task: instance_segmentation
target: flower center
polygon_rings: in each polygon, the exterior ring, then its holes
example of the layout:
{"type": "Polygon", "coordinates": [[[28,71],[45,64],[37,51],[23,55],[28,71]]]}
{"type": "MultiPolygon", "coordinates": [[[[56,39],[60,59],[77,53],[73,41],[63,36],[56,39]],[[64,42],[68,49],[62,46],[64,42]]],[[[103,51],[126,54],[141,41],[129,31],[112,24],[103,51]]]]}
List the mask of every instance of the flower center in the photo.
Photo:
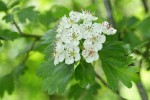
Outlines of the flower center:
{"type": "Polygon", "coordinates": [[[91,57],[94,55],[95,51],[91,50],[90,52],[89,50],[88,56],[92,56],[91,57]]]}
{"type": "Polygon", "coordinates": [[[76,33],[73,33],[72,36],[73,39],[77,39],[77,37],[76,33]]]}
{"type": "Polygon", "coordinates": [[[71,57],[75,57],[76,53],[74,51],[70,51],[69,53],[70,57],[73,56],[71,57]]]}

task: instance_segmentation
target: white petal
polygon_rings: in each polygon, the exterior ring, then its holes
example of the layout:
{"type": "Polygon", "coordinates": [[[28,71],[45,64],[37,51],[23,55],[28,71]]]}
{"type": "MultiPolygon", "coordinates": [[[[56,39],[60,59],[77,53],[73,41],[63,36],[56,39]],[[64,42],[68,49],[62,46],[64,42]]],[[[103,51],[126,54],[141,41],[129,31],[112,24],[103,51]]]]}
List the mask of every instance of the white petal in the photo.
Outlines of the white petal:
{"type": "Polygon", "coordinates": [[[87,50],[83,50],[82,52],[82,56],[85,57],[89,56],[88,55],[88,51],[87,50]]]}
{"type": "Polygon", "coordinates": [[[71,58],[66,58],[65,63],[69,65],[70,64],[74,63],[74,59],[70,57],[71,58]]]}
{"type": "Polygon", "coordinates": [[[81,59],[80,54],[77,54],[75,58],[75,61],[77,61],[81,59]]]}
{"type": "Polygon", "coordinates": [[[59,60],[56,56],[54,60],[54,65],[57,65],[59,62],[59,60]]]}
{"type": "Polygon", "coordinates": [[[107,40],[106,39],[105,35],[101,35],[100,38],[100,42],[103,43],[107,40]]]}
{"type": "Polygon", "coordinates": [[[59,62],[62,62],[64,59],[64,54],[60,54],[59,57],[59,62]]]}
{"type": "Polygon", "coordinates": [[[102,44],[99,42],[94,44],[95,48],[95,51],[100,50],[102,49],[102,44]],[[97,49],[98,50],[96,50],[96,49],[97,49]]]}
{"type": "Polygon", "coordinates": [[[92,45],[92,43],[91,39],[86,39],[83,44],[85,48],[89,45],[92,45]]]}
{"type": "Polygon", "coordinates": [[[75,52],[79,53],[80,49],[79,47],[74,47],[75,52]]]}
{"type": "Polygon", "coordinates": [[[94,59],[95,61],[99,59],[99,57],[98,53],[95,53],[94,55],[94,59]]]}
{"type": "Polygon", "coordinates": [[[87,59],[86,57],[86,62],[89,63],[93,62],[94,59],[92,57],[88,57],[87,59]]]}
{"type": "Polygon", "coordinates": [[[78,22],[79,21],[81,17],[81,13],[73,11],[72,10],[69,14],[71,20],[75,20],[73,21],[78,22]]]}
{"type": "Polygon", "coordinates": [[[89,28],[92,26],[92,21],[88,21],[86,19],[83,23],[84,27],[89,28]]]}
{"type": "Polygon", "coordinates": [[[93,26],[93,32],[98,34],[99,33],[100,35],[102,31],[101,26],[100,24],[96,23],[94,23],[93,26]]]}
{"type": "Polygon", "coordinates": [[[116,33],[118,31],[116,30],[117,29],[111,28],[109,29],[110,33],[109,35],[112,35],[116,33]]]}
{"type": "Polygon", "coordinates": [[[75,46],[79,45],[79,41],[74,41],[72,42],[73,46],[75,46]]]}

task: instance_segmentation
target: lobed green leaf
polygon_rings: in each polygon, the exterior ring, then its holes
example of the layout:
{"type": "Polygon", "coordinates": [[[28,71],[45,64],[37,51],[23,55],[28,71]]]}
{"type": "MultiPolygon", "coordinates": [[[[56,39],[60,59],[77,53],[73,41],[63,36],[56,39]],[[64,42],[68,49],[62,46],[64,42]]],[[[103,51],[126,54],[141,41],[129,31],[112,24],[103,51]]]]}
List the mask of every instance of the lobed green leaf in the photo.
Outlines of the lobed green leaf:
{"type": "Polygon", "coordinates": [[[75,75],[76,81],[77,79],[80,83],[81,87],[85,87],[89,84],[94,84],[95,82],[95,74],[94,69],[92,65],[87,63],[83,60],[82,60],[75,70],[75,75]]]}
{"type": "Polygon", "coordinates": [[[44,91],[48,91],[49,94],[59,93],[62,94],[65,90],[66,89],[68,84],[72,78],[72,77],[74,74],[74,69],[73,65],[57,64],[59,65],[55,66],[54,63],[53,59],[49,59],[49,60],[42,63],[40,67],[37,71],[37,75],[43,78],[43,82],[42,87],[44,91]]]}
{"type": "Polygon", "coordinates": [[[19,34],[17,32],[13,32],[9,30],[0,30],[0,37],[6,40],[13,40],[19,37],[19,34]]]}
{"type": "Polygon", "coordinates": [[[109,86],[114,90],[118,89],[117,88],[118,82],[120,81],[129,88],[132,86],[132,81],[136,82],[139,81],[139,77],[137,73],[137,68],[132,66],[127,66],[132,63],[132,58],[128,56],[127,55],[126,48],[124,48],[124,46],[122,42],[114,42],[112,43],[106,43],[106,44],[102,50],[101,50],[99,54],[100,56],[100,58],[102,62],[102,67],[105,73],[108,83],[109,86]]]}
{"type": "Polygon", "coordinates": [[[96,83],[92,85],[87,86],[89,87],[87,88],[83,88],[79,86],[81,85],[77,84],[72,85],[69,91],[68,96],[69,100],[71,99],[72,100],[94,100],[94,95],[96,95],[98,91],[98,89],[100,89],[101,88],[99,84],[97,83],[96,83]]]}
{"type": "Polygon", "coordinates": [[[38,17],[39,12],[35,11],[33,6],[29,7],[22,9],[17,12],[17,16],[20,22],[22,23],[26,23],[28,21],[26,20],[32,21],[36,21],[38,17]]]}
{"type": "Polygon", "coordinates": [[[8,9],[6,3],[1,0],[0,1],[0,11],[7,11],[8,9]]]}

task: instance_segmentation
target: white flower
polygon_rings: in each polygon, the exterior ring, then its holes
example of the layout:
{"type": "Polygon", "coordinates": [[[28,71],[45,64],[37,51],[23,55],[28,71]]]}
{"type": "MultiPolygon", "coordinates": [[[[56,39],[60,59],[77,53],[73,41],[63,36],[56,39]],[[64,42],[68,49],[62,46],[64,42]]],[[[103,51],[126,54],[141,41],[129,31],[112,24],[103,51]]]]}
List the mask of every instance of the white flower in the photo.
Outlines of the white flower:
{"type": "Polygon", "coordinates": [[[54,57],[55,55],[54,63],[55,65],[58,64],[58,63],[63,61],[65,57],[64,44],[63,46],[62,42],[58,41],[55,43],[55,49],[54,54],[55,52],[54,57]]]}
{"type": "Polygon", "coordinates": [[[74,23],[75,25],[75,22],[69,18],[66,17],[66,15],[64,16],[60,19],[59,25],[65,28],[70,28],[74,23]]]}
{"type": "Polygon", "coordinates": [[[102,31],[101,24],[97,23],[94,23],[92,26],[92,31],[93,35],[96,35],[101,34],[102,31]]]}
{"type": "Polygon", "coordinates": [[[111,35],[115,34],[117,30],[110,26],[111,25],[107,22],[105,20],[102,24],[100,23],[92,22],[98,19],[89,12],[87,11],[82,11],[82,13],[74,11],[72,11],[69,13],[69,17],[66,17],[66,15],[61,18],[57,26],[56,32],[57,32],[56,36],[55,51],[55,56],[54,63],[55,65],[59,63],[59,62],[63,62],[65,59],[65,63],[68,64],[72,64],[75,62],[80,60],[82,55],[85,58],[86,62],[90,63],[99,59],[98,51],[102,49],[103,46],[102,45],[106,40],[105,34],[107,35],[111,35]],[[80,55],[80,49],[81,49],[82,54],[80,55]],[[84,47],[83,49],[79,47],[84,47]]]}
{"type": "Polygon", "coordinates": [[[98,50],[95,50],[92,45],[90,45],[86,46],[86,47],[82,52],[82,56],[85,58],[86,62],[90,63],[94,61],[98,60],[99,56],[98,54],[98,50]]]}
{"type": "Polygon", "coordinates": [[[69,28],[67,33],[66,31],[66,34],[64,38],[64,42],[66,43],[70,43],[71,44],[72,43],[74,45],[78,45],[79,44],[79,40],[83,39],[82,38],[82,32],[81,34],[80,29],[78,25],[76,24],[74,24],[70,29],[69,28]]]}
{"type": "Polygon", "coordinates": [[[66,50],[65,56],[66,54],[65,59],[65,63],[67,64],[71,64],[75,62],[73,61],[79,61],[81,59],[79,51],[80,51],[79,47],[70,45],[67,45],[66,50]]]}
{"type": "Polygon", "coordinates": [[[83,24],[80,24],[80,29],[82,33],[83,38],[86,39],[91,37],[92,31],[92,21],[84,21],[83,24]]]}
{"type": "Polygon", "coordinates": [[[102,49],[102,42],[103,44],[106,40],[106,39],[105,35],[98,34],[94,36],[92,36],[92,37],[85,40],[83,44],[86,49],[86,46],[91,45],[93,46],[94,50],[97,50],[95,49],[100,50],[102,49]]]}
{"type": "Polygon", "coordinates": [[[78,12],[74,11],[71,11],[69,14],[71,20],[76,21],[74,22],[78,22],[80,20],[82,16],[81,17],[82,14],[78,12]]]}
{"type": "Polygon", "coordinates": [[[80,24],[80,28],[83,35],[83,38],[86,39],[90,38],[94,35],[95,36],[101,34],[102,31],[101,26],[101,25],[97,23],[92,24],[92,22],[90,25],[90,21],[89,23],[84,24],[86,23],[80,24]]]}
{"type": "Polygon", "coordinates": [[[93,16],[90,12],[86,11],[82,11],[82,18],[83,20],[94,21],[98,19],[97,17],[93,16]]]}
{"type": "Polygon", "coordinates": [[[108,35],[114,35],[115,34],[117,30],[110,26],[110,24],[108,22],[104,21],[101,26],[102,28],[102,32],[108,35]]]}
{"type": "Polygon", "coordinates": [[[65,57],[65,53],[64,52],[60,52],[55,54],[54,64],[57,65],[58,63],[63,61],[65,57]]]}

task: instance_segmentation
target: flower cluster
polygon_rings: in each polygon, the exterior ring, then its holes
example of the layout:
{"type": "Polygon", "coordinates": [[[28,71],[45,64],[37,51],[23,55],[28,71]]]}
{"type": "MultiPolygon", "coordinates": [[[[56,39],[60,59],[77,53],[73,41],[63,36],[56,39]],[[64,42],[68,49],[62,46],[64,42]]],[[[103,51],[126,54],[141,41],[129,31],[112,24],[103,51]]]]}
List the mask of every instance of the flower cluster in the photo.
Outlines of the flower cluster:
{"type": "Polygon", "coordinates": [[[65,59],[65,63],[67,64],[71,64],[75,62],[81,60],[81,54],[86,61],[86,62],[90,63],[99,59],[98,51],[102,49],[102,45],[106,40],[105,34],[107,35],[111,35],[115,34],[117,30],[112,27],[111,27],[109,23],[105,21],[102,23],[97,23],[95,22],[98,18],[92,15],[90,12],[86,11],[82,11],[82,13],[73,11],[72,10],[69,14],[69,17],[66,17],[66,15],[61,18],[59,22],[56,30],[57,32],[54,51],[55,53],[55,58],[54,63],[55,65],[59,63],[59,62],[63,62],[65,59]]]}

